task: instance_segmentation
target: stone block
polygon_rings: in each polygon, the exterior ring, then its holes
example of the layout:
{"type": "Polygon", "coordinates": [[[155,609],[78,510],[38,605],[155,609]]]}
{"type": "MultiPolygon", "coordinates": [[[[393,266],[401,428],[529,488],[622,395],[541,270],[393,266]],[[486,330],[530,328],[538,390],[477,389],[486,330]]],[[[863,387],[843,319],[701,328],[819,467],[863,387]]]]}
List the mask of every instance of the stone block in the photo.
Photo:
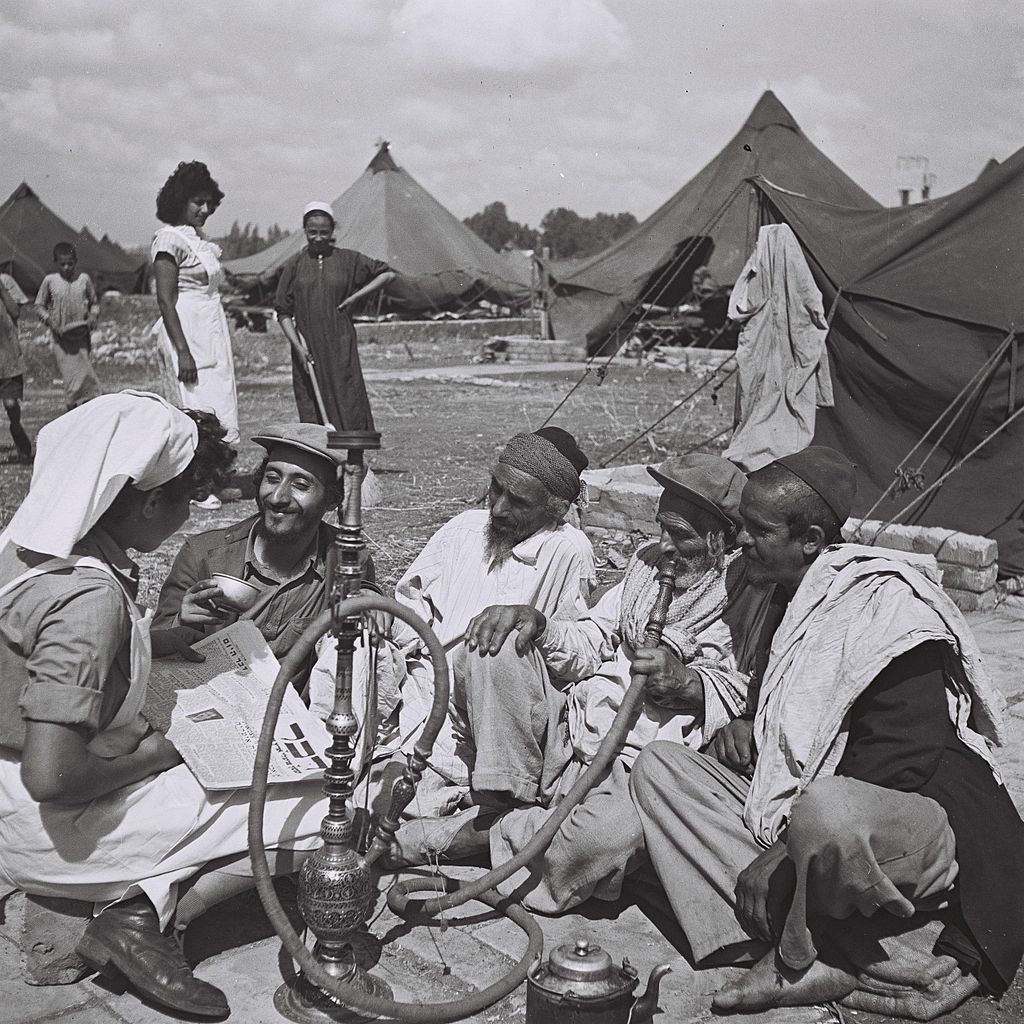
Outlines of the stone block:
{"type": "Polygon", "coordinates": [[[950,587],[944,587],[945,591],[961,611],[969,612],[976,611],[986,611],[995,607],[997,603],[997,592],[994,587],[982,593],[950,587]]]}
{"type": "Polygon", "coordinates": [[[638,530],[650,536],[657,536],[661,532],[654,520],[662,488],[652,482],[650,485],[644,484],[610,482],[589,494],[589,506],[580,514],[584,527],[595,526],[613,530],[631,531],[638,530]]]}
{"type": "Polygon", "coordinates": [[[939,560],[938,564],[942,574],[943,587],[948,590],[952,588],[981,594],[993,588],[996,582],[998,571],[996,562],[984,569],[972,569],[960,564],[947,562],[939,560]]]}
{"type": "Polygon", "coordinates": [[[580,362],[586,360],[586,349],[583,343],[561,340],[551,340],[514,337],[499,337],[492,340],[501,345],[500,351],[506,356],[507,361],[580,362]]]}
{"type": "Polygon", "coordinates": [[[860,526],[860,542],[910,552],[935,555],[939,561],[963,566],[972,569],[984,569],[996,563],[998,552],[996,540],[942,528],[896,525],[883,526],[882,521],[850,519],[843,527],[844,539],[850,540],[860,526]]]}
{"type": "Polygon", "coordinates": [[[78,956],[75,949],[92,915],[92,904],[77,900],[32,896],[19,892],[12,895],[5,904],[5,912],[15,924],[20,918],[20,941],[23,980],[30,985],[42,986],[74,984],[93,972],[78,956]]]}

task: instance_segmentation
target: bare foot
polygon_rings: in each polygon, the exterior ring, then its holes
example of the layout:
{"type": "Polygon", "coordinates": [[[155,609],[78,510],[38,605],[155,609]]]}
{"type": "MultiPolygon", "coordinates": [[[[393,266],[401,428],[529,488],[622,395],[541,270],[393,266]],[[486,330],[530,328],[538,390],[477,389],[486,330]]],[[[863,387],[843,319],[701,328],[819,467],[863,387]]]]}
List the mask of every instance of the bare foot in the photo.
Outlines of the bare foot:
{"type": "Polygon", "coordinates": [[[810,1005],[842,999],[856,988],[857,983],[854,975],[840,968],[827,965],[818,960],[803,970],[794,970],[784,964],[776,950],[772,949],[750,969],[742,979],[728,986],[715,995],[713,1002],[714,1009],[725,1012],[753,1012],[774,1007],[810,1005]]]}

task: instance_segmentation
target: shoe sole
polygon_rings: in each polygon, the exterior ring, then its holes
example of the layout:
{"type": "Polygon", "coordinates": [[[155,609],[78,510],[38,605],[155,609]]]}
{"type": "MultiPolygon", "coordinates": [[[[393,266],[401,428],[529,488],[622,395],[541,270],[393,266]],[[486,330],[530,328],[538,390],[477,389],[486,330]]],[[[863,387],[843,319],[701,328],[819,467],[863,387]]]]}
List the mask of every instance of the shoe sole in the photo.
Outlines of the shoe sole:
{"type": "Polygon", "coordinates": [[[100,941],[85,934],[76,947],[76,953],[90,967],[107,978],[114,981],[126,980],[141,994],[161,1006],[198,1016],[217,1018],[223,1018],[229,1015],[230,1009],[225,1005],[214,1007],[208,1004],[198,1004],[183,1000],[177,1002],[156,994],[147,986],[145,977],[135,977],[132,968],[125,969],[116,960],[116,954],[100,941]]]}

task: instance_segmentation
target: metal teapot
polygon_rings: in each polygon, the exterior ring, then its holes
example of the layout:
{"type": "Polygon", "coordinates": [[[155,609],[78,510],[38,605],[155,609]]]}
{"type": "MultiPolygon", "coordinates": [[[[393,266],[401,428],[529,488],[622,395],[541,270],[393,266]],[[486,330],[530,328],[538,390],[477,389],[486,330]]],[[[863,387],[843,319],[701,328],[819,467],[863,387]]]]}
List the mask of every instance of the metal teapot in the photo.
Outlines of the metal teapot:
{"type": "Polygon", "coordinates": [[[585,938],[577,938],[574,943],[560,946],[552,952],[547,963],[537,960],[527,975],[526,1024],[644,1024],[651,1021],[657,1005],[660,980],[672,969],[666,963],[652,970],[645,993],[637,1000],[632,996],[639,982],[638,973],[625,958],[620,969],[616,968],[609,954],[585,938]]]}

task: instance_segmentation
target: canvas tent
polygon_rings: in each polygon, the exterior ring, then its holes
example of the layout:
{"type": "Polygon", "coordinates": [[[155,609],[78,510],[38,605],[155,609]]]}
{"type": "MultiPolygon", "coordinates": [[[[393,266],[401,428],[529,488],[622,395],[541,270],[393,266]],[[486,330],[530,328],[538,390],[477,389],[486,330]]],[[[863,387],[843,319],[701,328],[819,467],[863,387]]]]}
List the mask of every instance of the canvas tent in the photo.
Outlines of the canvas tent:
{"type": "MultiPolygon", "coordinates": [[[[530,300],[530,274],[493,250],[395,163],[384,141],[362,175],[331,204],[337,224],[336,244],[387,262],[399,276],[385,289],[388,306],[407,311],[434,311],[458,309],[482,299],[503,305],[523,305],[530,300]]],[[[270,293],[284,263],[306,244],[302,230],[298,230],[256,255],[226,262],[225,270],[242,289],[270,293]]]]}
{"type": "Polygon", "coordinates": [[[756,193],[747,180],[758,173],[784,187],[839,205],[876,209],[880,205],[810,142],[787,109],[770,90],[764,93],[739,131],[717,156],[653,214],[606,250],[586,260],[549,266],[554,281],[549,313],[556,338],[587,340],[590,351],[600,351],[621,327],[636,319],[639,301],[673,306],[688,297],[693,269],[705,262],[720,285],[732,285],[754,245],[761,222],[756,193]]]}
{"type": "Polygon", "coordinates": [[[979,180],[993,170],[999,167],[1000,163],[995,157],[991,157],[986,163],[976,180],[979,180]]]}
{"type": "Polygon", "coordinates": [[[47,207],[24,181],[0,207],[0,269],[12,275],[28,296],[34,297],[43,277],[53,271],[52,249],[57,242],[68,241],[75,245],[79,259],[79,268],[89,274],[99,293],[112,289],[129,292],[137,290],[145,266],[137,259],[133,259],[116,248],[74,229],[47,207]]]}
{"type": "MultiPolygon", "coordinates": [[[[835,307],[827,341],[835,394],[835,408],[818,410],[815,441],[839,448],[858,464],[857,513],[864,513],[893,481],[898,465],[979,371],[978,388],[940,421],[939,428],[905,468],[913,475],[920,468],[927,486],[989,436],[993,439],[899,522],[959,529],[997,539],[1002,574],[1024,574],[1024,415],[999,430],[1024,404],[1024,374],[1019,343],[1024,331],[1024,148],[966,188],[928,204],[877,211],[851,209],[792,194],[762,179],[755,183],[772,219],[789,224],[799,239],[828,308],[835,307]],[[920,467],[925,454],[948,426],[948,432],[933,455],[920,467]]],[[[913,487],[881,503],[872,516],[886,521],[922,492],[913,487]]]]}

